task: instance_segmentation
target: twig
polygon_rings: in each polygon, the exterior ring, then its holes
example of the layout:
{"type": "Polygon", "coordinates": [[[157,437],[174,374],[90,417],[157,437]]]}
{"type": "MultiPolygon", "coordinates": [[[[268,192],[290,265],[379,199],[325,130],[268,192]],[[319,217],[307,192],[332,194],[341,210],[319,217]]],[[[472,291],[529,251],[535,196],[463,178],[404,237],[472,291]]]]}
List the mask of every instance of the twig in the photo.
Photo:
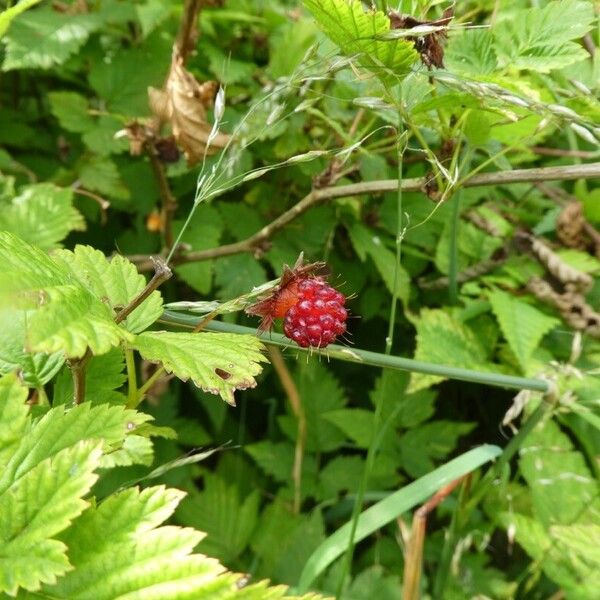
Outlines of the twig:
{"type": "Polygon", "coordinates": [[[268,349],[270,356],[271,362],[288,397],[292,410],[298,421],[293,470],[292,475],[294,483],[294,514],[300,514],[301,498],[302,467],[304,451],[306,439],[306,419],[300,395],[296,386],[279,349],[270,345],[268,349]]]}
{"type": "Polygon", "coordinates": [[[598,152],[587,151],[571,149],[565,149],[535,146],[534,146],[529,149],[535,153],[543,156],[562,157],[589,159],[593,159],[598,157],[598,152]]]}
{"type": "Polygon", "coordinates": [[[106,219],[107,217],[106,212],[110,205],[109,201],[94,193],[76,186],[72,186],[72,191],[77,194],[87,197],[95,201],[100,206],[101,214],[101,222],[103,225],[106,224],[106,219]]]}
{"type": "Polygon", "coordinates": [[[203,0],[186,0],[182,18],[174,47],[182,59],[184,63],[196,44],[197,39],[197,24],[198,16],[203,0]]]}
{"type": "Polygon", "coordinates": [[[155,144],[149,141],[145,144],[152,169],[158,184],[162,204],[161,213],[161,228],[164,238],[164,244],[167,251],[172,248],[174,241],[172,226],[172,220],[177,207],[177,202],[170,188],[166,173],[164,166],[158,157],[155,144]]]}
{"type": "MultiPolygon", "coordinates": [[[[338,198],[357,195],[391,192],[397,192],[399,187],[397,178],[322,188],[313,190],[290,209],[247,239],[215,248],[190,252],[173,257],[172,264],[182,264],[212,259],[242,253],[261,254],[266,248],[268,242],[273,235],[314,206],[338,198]]],[[[491,185],[506,185],[518,183],[563,180],[590,179],[600,177],[600,162],[585,164],[481,173],[465,179],[461,184],[465,187],[477,187],[491,185]]],[[[427,183],[427,178],[402,179],[400,186],[403,192],[413,192],[422,191],[427,183]]],[[[137,265],[140,272],[152,269],[152,263],[147,255],[134,255],[127,257],[137,265]]]]}
{"type": "Polygon", "coordinates": [[[117,324],[121,322],[125,319],[152,294],[161,284],[169,279],[172,275],[171,269],[160,259],[153,258],[155,272],[152,278],[141,292],[129,302],[130,303],[120,311],[115,318],[117,324]]]}
{"type": "Polygon", "coordinates": [[[453,481],[442,488],[428,501],[418,509],[414,514],[410,539],[405,556],[404,568],[402,600],[418,600],[420,596],[419,589],[422,568],[423,550],[426,529],[427,517],[435,508],[449,496],[452,491],[468,476],[464,476],[453,481]]]}

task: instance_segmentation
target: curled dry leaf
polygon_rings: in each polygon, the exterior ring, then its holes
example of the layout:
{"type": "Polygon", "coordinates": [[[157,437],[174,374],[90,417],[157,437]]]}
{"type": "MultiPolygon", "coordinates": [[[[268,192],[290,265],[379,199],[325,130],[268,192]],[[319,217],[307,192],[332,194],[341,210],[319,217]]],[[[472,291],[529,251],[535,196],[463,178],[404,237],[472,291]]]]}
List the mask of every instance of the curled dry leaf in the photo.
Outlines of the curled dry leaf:
{"type": "Polygon", "coordinates": [[[217,84],[213,82],[199,83],[183,65],[181,58],[175,53],[164,91],[152,87],[148,89],[150,106],[152,111],[159,120],[170,124],[175,138],[185,154],[188,164],[192,165],[198,162],[207,154],[212,154],[225,147],[231,136],[218,132],[211,137],[212,126],[207,120],[206,107],[210,105],[214,96],[217,84]]]}

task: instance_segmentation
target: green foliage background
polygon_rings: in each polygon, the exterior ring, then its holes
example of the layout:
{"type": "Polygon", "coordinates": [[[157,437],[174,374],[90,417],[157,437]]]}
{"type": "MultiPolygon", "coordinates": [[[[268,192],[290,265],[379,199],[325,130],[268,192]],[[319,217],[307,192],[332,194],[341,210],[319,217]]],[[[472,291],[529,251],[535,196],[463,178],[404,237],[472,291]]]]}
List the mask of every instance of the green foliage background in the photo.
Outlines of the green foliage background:
{"type": "MultiPolygon", "coordinates": [[[[119,324],[114,317],[145,288],[148,255],[165,254],[165,237],[152,226],[165,195],[148,154],[130,155],[126,127],[151,119],[147,88],[164,86],[185,3],[168,0],[29,1],[0,3],[0,404],[0,594],[26,598],[276,598],[309,590],[350,600],[398,598],[403,584],[411,511],[448,482],[472,471],[472,477],[429,517],[419,593],[431,598],[547,598],[562,591],[568,599],[592,599],[600,588],[599,430],[600,244],[589,232],[569,246],[560,230],[564,203],[576,201],[591,232],[600,226],[598,179],[510,182],[474,187],[462,186],[472,174],[598,162],[600,155],[600,24],[597,6],[586,0],[458,2],[445,53],[445,69],[427,70],[407,32],[390,31],[389,18],[356,0],[230,0],[201,3],[198,40],[185,66],[198,81],[218,80],[227,93],[219,130],[234,135],[230,148],[190,167],[183,156],[160,165],[177,206],[172,225],[187,254],[218,250],[198,261],[173,260],[174,276],[119,324]],[[445,375],[381,369],[286,347],[282,369],[269,366],[265,346],[250,332],[240,336],[233,324],[256,328],[257,322],[239,310],[253,289],[274,279],[300,254],[330,264],[333,283],[351,298],[347,353],[354,348],[454,367],[552,381],[551,397],[462,382],[445,375]],[[425,177],[431,184],[426,190],[355,192],[316,203],[260,244],[229,254],[217,249],[245,241],[320,187],[425,177]],[[573,292],[590,311],[584,323],[534,293],[536,278],[573,292]],[[182,333],[172,316],[186,308],[204,316],[219,307],[226,332],[182,333]],[[348,564],[347,532],[362,493],[376,525],[358,524],[359,542],[348,564]],[[85,402],[73,408],[72,372],[84,361],[85,402]],[[158,363],[172,376],[166,385],[146,386],[158,363]],[[544,260],[530,248],[532,239],[553,254],[544,260]],[[247,573],[252,583],[245,586],[235,573],[247,573]]],[[[445,3],[408,0],[398,8],[423,20],[440,17],[445,3]]]]}

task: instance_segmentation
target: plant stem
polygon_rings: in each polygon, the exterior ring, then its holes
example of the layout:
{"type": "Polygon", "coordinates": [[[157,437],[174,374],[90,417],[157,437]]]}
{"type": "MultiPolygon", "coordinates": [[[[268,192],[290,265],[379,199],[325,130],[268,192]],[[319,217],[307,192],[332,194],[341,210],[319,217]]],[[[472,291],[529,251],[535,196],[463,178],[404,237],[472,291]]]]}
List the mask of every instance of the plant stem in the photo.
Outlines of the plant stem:
{"type": "Polygon", "coordinates": [[[141,292],[129,302],[130,303],[120,311],[115,318],[115,323],[119,323],[123,321],[155,291],[161,284],[169,279],[173,275],[167,264],[160,259],[153,259],[155,272],[152,278],[141,292]]]}
{"type": "MultiPolygon", "coordinates": [[[[382,418],[385,393],[383,389],[376,397],[373,430],[374,434],[368,449],[364,470],[360,482],[353,508],[349,541],[344,558],[342,570],[336,592],[336,598],[341,597],[346,579],[350,573],[355,543],[355,538],[358,521],[363,505],[364,496],[366,492],[377,452],[381,439],[378,435],[382,418]]],[[[388,331],[385,342],[385,355],[390,355],[392,349],[396,317],[396,311],[398,299],[398,287],[401,264],[401,248],[403,225],[402,184],[398,183],[397,192],[396,252],[394,274],[394,285],[388,327],[388,331]]],[[[398,182],[402,182],[403,176],[403,156],[406,145],[402,116],[399,112],[398,119],[397,142],[398,182]]],[[[384,389],[386,384],[384,379],[384,389]]]]}
{"type": "MultiPolygon", "coordinates": [[[[183,232],[191,219],[195,206],[190,213],[166,260],[167,263],[181,264],[206,260],[243,253],[254,253],[262,248],[271,237],[294,220],[316,205],[338,198],[357,195],[398,191],[399,185],[403,192],[422,191],[427,178],[404,179],[399,183],[397,179],[381,180],[329,187],[313,190],[289,210],[248,238],[242,241],[213,248],[174,255],[183,232]]],[[[492,185],[507,185],[526,182],[533,182],[563,180],[591,179],[600,177],[600,162],[586,164],[477,173],[479,166],[458,182],[456,187],[476,187],[492,185]]],[[[133,255],[128,258],[137,265],[140,271],[152,270],[153,264],[149,255],[133,255]]]]}
{"type": "Polygon", "coordinates": [[[130,408],[136,408],[141,402],[144,398],[146,394],[152,387],[166,372],[165,368],[162,365],[157,367],[156,371],[147,379],[141,387],[137,390],[135,398],[128,402],[127,407],[130,408]]]}
{"type": "Polygon", "coordinates": [[[128,380],[128,395],[127,406],[135,406],[137,398],[137,378],[135,362],[133,350],[129,348],[125,348],[125,357],[128,380]]]}
{"type": "Polygon", "coordinates": [[[71,371],[72,375],[74,391],[73,401],[75,405],[81,404],[85,400],[86,384],[86,372],[85,374],[86,367],[92,355],[90,349],[88,348],[82,358],[78,359],[72,359],[67,361],[67,364],[71,371]]]}
{"type": "Polygon", "coordinates": [[[170,188],[165,169],[158,156],[153,142],[147,142],[146,147],[152,169],[158,184],[162,204],[161,215],[161,227],[163,235],[164,247],[168,252],[172,249],[174,241],[172,223],[173,217],[177,207],[177,202],[170,188]]]}
{"type": "Polygon", "coordinates": [[[294,460],[292,475],[294,483],[294,514],[300,514],[301,502],[302,467],[307,429],[306,418],[302,404],[302,400],[297,387],[286,365],[280,350],[276,347],[269,347],[270,360],[276,372],[285,391],[294,414],[298,421],[294,460]]]}
{"type": "MultiPolygon", "coordinates": [[[[453,198],[449,255],[449,264],[448,275],[449,283],[448,287],[450,304],[455,305],[458,301],[458,252],[459,239],[462,190],[459,188],[454,194],[453,198]]],[[[469,150],[467,148],[461,170],[468,171],[470,162],[469,157],[469,150]]]]}
{"type": "MultiPolygon", "coordinates": [[[[350,348],[334,344],[329,346],[326,350],[294,348],[295,353],[308,352],[323,356],[327,359],[334,359],[368,365],[440,376],[446,378],[517,390],[526,389],[534,391],[548,392],[550,386],[546,380],[519,377],[496,373],[486,372],[404,358],[397,356],[390,356],[383,354],[355,348],[350,348]]],[[[197,325],[199,317],[169,311],[165,311],[159,322],[171,325],[181,326],[193,329],[197,325]]],[[[205,327],[210,331],[217,331],[250,335],[257,335],[256,329],[248,327],[217,321],[213,321],[205,327]]],[[[280,346],[286,348],[290,347],[290,340],[281,334],[271,332],[268,337],[261,339],[265,344],[280,346]]]]}

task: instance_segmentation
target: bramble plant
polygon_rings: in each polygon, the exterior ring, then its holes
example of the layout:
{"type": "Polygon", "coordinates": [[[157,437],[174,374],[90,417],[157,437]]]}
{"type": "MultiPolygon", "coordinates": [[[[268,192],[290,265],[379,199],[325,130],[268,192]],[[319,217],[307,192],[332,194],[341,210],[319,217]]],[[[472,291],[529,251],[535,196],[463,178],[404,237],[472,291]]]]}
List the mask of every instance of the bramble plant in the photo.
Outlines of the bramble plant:
{"type": "Polygon", "coordinates": [[[19,0],[0,8],[0,597],[101,599],[158,598],[337,598],[347,600],[441,598],[596,598],[600,583],[600,380],[600,232],[600,14],[591,0],[436,1],[280,0],[262,4],[250,0],[19,0]]]}

